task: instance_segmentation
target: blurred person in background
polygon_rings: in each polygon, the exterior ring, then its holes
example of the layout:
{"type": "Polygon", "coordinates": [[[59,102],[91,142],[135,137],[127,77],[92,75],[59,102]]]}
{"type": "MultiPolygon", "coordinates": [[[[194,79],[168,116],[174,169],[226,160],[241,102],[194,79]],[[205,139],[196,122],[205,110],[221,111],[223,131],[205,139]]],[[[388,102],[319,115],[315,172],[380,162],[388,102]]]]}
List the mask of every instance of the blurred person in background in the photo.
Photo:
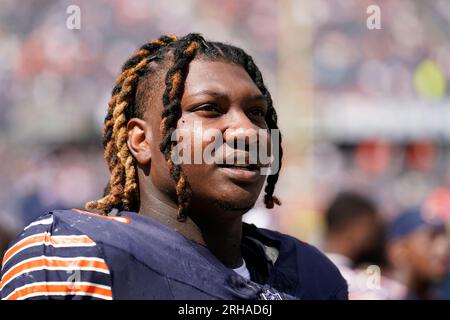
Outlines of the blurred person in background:
{"type": "Polygon", "coordinates": [[[385,287],[389,292],[390,299],[439,299],[443,298],[437,287],[448,274],[449,250],[450,249],[446,226],[443,221],[435,217],[431,217],[422,209],[414,208],[416,209],[410,209],[400,214],[390,225],[387,236],[388,240],[386,250],[389,267],[387,274],[393,281],[397,281],[401,286],[385,287]]]}
{"type": "Polygon", "coordinates": [[[74,142],[47,146],[42,154],[31,158],[23,168],[21,176],[14,183],[14,187],[17,191],[19,202],[17,208],[22,226],[23,227],[35,220],[44,212],[51,211],[54,207],[69,208],[77,207],[82,204],[84,199],[88,198],[91,194],[95,194],[95,187],[102,188],[101,181],[97,181],[94,177],[95,171],[100,164],[100,161],[91,161],[94,156],[101,157],[100,152],[90,147],[89,143],[74,142]]]}
{"type": "MultiPolygon", "coordinates": [[[[326,230],[324,248],[327,253],[327,255],[338,268],[343,276],[347,280],[349,287],[349,299],[382,299],[385,297],[378,292],[376,287],[368,288],[366,284],[369,279],[365,276],[363,271],[357,269],[358,265],[363,264],[366,266],[382,262],[381,254],[383,246],[382,228],[383,224],[378,212],[376,205],[368,198],[353,192],[342,192],[337,195],[329,205],[325,212],[325,226],[326,230]]],[[[380,274],[373,275],[379,277],[380,274]]],[[[379,279],[375,282],[379,284],[379,279]]]]}

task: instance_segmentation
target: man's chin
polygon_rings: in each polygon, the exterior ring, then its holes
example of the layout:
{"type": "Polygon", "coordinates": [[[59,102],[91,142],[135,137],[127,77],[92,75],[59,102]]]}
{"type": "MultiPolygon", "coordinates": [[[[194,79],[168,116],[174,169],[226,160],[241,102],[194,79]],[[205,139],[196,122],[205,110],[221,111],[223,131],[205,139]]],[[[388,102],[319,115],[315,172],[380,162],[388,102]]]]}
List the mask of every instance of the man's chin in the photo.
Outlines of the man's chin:
{"type": "Polygon", "coordinates": [[[239,213],[244,214],[254,207],[256,201],[252,200],[243,201],[221,200],[217,200],[212,204],[218,209],[222,211],[226,211],[235,212],[239,213]]]}

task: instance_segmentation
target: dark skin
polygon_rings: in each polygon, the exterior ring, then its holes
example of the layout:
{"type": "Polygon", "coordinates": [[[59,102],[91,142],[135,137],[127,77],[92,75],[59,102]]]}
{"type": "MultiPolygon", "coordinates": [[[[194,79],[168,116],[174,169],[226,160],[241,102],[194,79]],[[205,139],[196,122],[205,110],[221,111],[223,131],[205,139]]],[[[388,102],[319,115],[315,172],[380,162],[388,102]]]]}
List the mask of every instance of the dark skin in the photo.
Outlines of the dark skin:
{"type": "Polygon", "coordinates": [[[367,214],[358,217],[341,228],[333,232],[329,232],[326,237],[326,247],[328,252],[340,254],[348,258],[354,262],[363,254],[372,250],[379,240],[377,238],[381,224],[379,217],[375,214],[367,214]]]}
{"type": "Polygon", "coordinates": [[[422,299],[427,299],[431,298],[429,290],[432,284],[443,279],[447,275],[450,244],[445,230],[434,230],[429,228],[423,227],[400,239],[394,240],[388,244],[388,255],[392,267],[391,276],[405,284],[411,292],[422,299]]]}
{"type": "MultiPolygon", "coordinates": [[[[159,85],[151,87],[152,93],[146,103],[143,119],[133,118],[128,123],[128,146],[138,165],[138,174],[140,193],[140,213],[151,217],[177,231],[187,238],[205,246],[227,267],[236,268],[243,264],[240,246],[242,235],[242,215],[253,207],[261,191],[266,177],[260,174],[252,174],[245,170],[224,168],[216,164],[183,164],[182,168],[187,177],[192,189],[192,196],[189,208],[187,221],[181,223],[177,219],[177,205],[174,179],[170,176],[168,166],[159,148],[161,137],[159,129],[163,107],[161,98],[164,90],[163,82],[165,70],[157,74],[159,85]]],[[[233,149],[229,144],[241,134],[235,130],[242,129],[249,132],[268,128],[264,118],[267,111],[267,104],[259,89],[242,67],[225,61],[211,61],[198,59],[191,62],[181,103],[182,114],[176,127],[188,131],[200,141],[203,150],[211,141],[194,129],[194,122],[200,122],[204,131],[210,129],[220,129],[224,139],[221,149],[217,150],[221,154],[237,151],[245,151],[233,149]]]]}

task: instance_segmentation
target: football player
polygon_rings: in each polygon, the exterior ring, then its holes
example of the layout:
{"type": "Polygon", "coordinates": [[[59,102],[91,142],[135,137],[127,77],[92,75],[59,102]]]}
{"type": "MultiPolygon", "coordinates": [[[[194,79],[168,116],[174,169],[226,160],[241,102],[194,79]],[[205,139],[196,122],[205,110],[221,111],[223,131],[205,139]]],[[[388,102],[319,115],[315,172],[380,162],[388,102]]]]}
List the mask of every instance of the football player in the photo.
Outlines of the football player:
{"type": "MultiPolygon", "coordinates": [[[[112,91],[103,130],[104,154],[111,176],[103,197],[86,205],[86,210],[53,210],[29,225],[7,251],[3,260],[1,294],[3,299],[290,299],[347,299],[347,285],[337,269],[319,250],[290,236],[242,222],[242,216],[253,207],[265,183],[264,203],[268,209],[281,203],[273,194],[279,171],[265,176],[260,164],[216,163],[185,164],[175,162],[172,156],[176,144],[171,135],[179,129],[189,133],[200,142],[202,151],[211,140],[200,136],[194,124],[199,122],[203,129],[219,130],[223,137],[218,153],[248,156],[248,145],[238,149],[234,143],[244,131],[277,130],[277,117],[270,94],[253,59],[241,49],[224,43],[207,41],[199,34],[189,34],[183,37],[165,36],[145,44],[126,61],[112,91]]],[[[281,165],[281,137],[273,144],[278,149],[276,161],[281,165]]]]}

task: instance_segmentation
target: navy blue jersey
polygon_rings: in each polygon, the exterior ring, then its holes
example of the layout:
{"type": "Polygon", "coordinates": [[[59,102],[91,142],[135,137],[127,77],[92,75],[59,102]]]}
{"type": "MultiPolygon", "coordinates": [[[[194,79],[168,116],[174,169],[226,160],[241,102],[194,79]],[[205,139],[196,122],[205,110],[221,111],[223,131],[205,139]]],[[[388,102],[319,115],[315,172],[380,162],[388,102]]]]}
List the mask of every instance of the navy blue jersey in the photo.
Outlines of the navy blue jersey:
{"type": "MultiPolygon", "coordinates": [[[[252,281],[245,279],[221,263],[206,247],[196,243],[151,218],[131,212],[123,211],[114,216],[103,216],[80,210],[56,210],[44,215],[29,225],[11,245],[3,258],[0,288],[1,299],[201,299],[347,299],[347,285],[337,269],[319,250],[294,238],[278,232],[258,228],[249,224],[243,224],[243,237],[248,243],[259,244],[261,248],[276,248],[276,256],[269,269],[260,267],[265,263],[251,269],[252,281]]],[[[270,261],[259,250],[246,250],[250,264],[260,264],[253,261],[270,261]]]]}

